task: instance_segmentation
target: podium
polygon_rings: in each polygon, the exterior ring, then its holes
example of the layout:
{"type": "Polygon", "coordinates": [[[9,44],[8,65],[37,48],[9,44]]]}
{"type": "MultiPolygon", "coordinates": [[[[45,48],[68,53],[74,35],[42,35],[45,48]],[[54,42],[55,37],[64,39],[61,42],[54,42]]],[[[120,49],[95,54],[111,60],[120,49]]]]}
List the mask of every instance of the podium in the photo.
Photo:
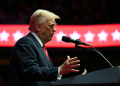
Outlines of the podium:
{"type": "Polygon", "coordinates": [[[78,75],[76,76],[63,79],[57,81],[53,81],[51,82],[51,86],[86,86],[84,85],[89,86],[87,85],[92,86],[114,86],[112,85],[116,86],[120,86],[120,66],[116,66],[114,67],[108,68],[92,72],[82,75],[78,75]]]}

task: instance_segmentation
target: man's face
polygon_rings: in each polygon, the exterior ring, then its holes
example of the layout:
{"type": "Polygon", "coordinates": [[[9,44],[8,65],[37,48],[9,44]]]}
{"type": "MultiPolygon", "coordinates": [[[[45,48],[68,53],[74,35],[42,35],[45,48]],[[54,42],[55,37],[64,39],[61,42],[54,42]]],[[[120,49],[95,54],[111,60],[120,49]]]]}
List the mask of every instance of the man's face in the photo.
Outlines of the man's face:
{"type": "Polygon", "coordinates": [[[44,44],[50,41],[51,41],[52,38],[54,34],[55,31],[56,33],[56,28],[55,27],[56,23],[54,18],[49,18],[51,19],[47,19],[46,22],[41,25],[40,26],[40,30],[38,34],[38,35],[42,41],[43,43],[44,44]]]}

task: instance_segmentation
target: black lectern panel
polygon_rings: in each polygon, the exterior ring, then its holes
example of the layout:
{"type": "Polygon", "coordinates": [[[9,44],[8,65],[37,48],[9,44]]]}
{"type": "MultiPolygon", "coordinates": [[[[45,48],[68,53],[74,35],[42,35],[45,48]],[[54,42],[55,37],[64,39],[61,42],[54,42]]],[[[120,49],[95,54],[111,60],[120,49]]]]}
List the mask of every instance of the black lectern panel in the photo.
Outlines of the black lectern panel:
{"type": "Polygon", "coordinates": [[[51,82],[51,85],[53,86],[62,85],[66,86],[64,85],[72,85],[73,86],[78,85],[82,84],[80,85],[89,84],[120,84],[120,66],[115,66],[117,67],[113,67],[97,71],[85,74],[86,75],[80,75],[64,79],[57,81],[55,81],[51,82]]]}

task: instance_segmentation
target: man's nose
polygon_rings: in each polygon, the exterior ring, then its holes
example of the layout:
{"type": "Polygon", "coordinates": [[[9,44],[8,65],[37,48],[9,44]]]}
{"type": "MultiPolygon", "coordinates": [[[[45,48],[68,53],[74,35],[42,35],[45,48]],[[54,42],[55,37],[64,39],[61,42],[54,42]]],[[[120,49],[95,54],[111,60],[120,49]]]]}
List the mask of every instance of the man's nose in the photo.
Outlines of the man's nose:
{"type": "Polygon", "coordinates": [[[56,27],[55,28],[54,26],[53,31],[56,32],[56,27]]]}

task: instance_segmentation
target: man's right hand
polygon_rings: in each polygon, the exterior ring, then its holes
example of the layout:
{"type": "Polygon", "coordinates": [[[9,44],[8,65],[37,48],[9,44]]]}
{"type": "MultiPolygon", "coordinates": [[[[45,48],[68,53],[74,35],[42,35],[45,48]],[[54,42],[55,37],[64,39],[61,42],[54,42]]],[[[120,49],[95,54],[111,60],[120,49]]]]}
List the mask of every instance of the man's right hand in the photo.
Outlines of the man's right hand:
{"type": "Polygon", "coordinates": [[[77,57],[71,58],[68,56],[67,55],[67,60],[60,66],[60,70],[58,71],[60,71],[60,75],[62,75],[72,72],[79,72],[79,70],[73,68],[75,68],[80,66],[80,64],[76,64],[80,62],[80,60],[77,60],[77,57]]]}

